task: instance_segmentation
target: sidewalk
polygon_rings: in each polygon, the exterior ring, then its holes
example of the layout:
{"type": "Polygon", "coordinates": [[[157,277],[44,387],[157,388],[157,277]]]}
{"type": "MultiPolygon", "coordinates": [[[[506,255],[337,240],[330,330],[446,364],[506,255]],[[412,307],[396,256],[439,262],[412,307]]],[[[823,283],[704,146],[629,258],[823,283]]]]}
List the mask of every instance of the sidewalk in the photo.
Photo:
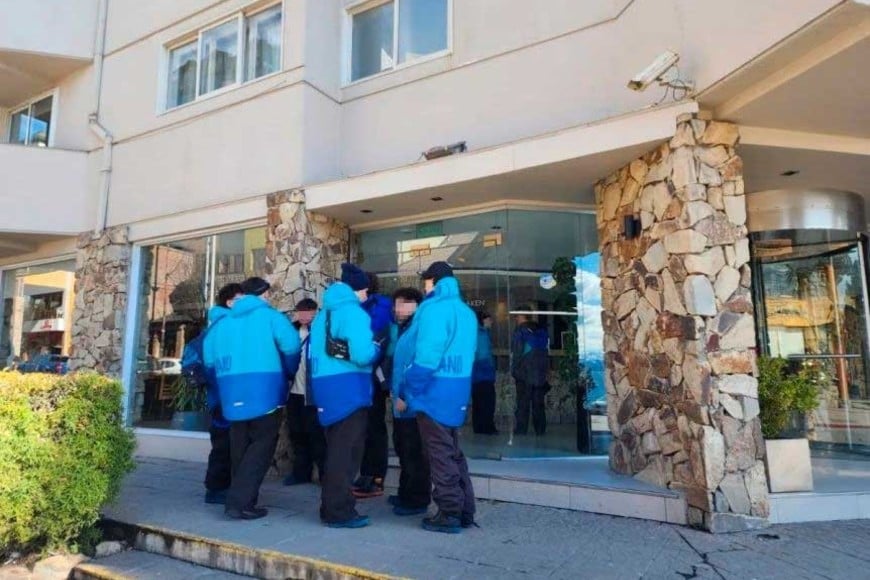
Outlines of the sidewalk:
{"type": "Polygon", "coordinates": [[[683,527],[647,521],[498,502],[479,501],[477,518],[481,527],[456,536],[428,533],[419,528],[419,518],[399,518],[392,515],[384,498],[362,501],[360,511],[373,517],[373,526],[360,530],[332,530],[321,526],[317,518],[319,488],[312,485],[284,489],[277,481],[266,481],[260,502],[271,509],[268,517],[251,523],[225,520],[221,507],[202,504],[204,464],[142,458],[138,470],[128,477],[118,504],[106,510],[106,516],[125,522],[146,524],[235,543],[354,566],[381,573],[414,578],[590,578],[594,579],[625,578],[731,578],[867,578],[870,520],[777,526],[759,532],[718,537],[683,527]]]}

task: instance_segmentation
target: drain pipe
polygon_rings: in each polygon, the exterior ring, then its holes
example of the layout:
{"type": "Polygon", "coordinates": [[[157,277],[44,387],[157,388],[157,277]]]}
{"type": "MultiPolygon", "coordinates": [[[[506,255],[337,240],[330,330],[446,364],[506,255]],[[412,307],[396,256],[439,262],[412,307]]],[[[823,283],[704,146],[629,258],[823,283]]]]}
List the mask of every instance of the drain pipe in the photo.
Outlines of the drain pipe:
{"type": "Polygon", "coordinates": [[[94,232],[95,237],[99,236],[106,229],[112,166],[113,135],[101,124],[99,116],[101,101],[101,93],[105,43],[107,23],[108,0],[101,0],[99,10],[99,23],[96,37],[95,56],[95,111],[89,115],[89,129],[103,142],[103,152],[100,170],[100,177],[99,194],[94,232]]]}

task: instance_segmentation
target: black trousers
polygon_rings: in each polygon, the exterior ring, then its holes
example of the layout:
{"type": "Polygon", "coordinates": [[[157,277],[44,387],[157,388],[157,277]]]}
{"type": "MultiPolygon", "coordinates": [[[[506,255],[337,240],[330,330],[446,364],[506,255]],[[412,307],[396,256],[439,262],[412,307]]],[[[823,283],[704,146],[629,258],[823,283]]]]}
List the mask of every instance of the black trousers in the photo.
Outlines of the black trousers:
{"type": "Polygon", "coordinates": [[[292,446],[293,458],[292,473],[295,479],[304,482],[311,481],[313,469],[316,465],[322,482],[325,469],[326,445],[325,433],[319,423],[316,406],[305,405],[305,395],[290,394],[288,398],[287,411],[287,420],[289,440],[292,446]]]}
{"type": "Polygon", "coordinates": [[[546,431],[546,417],[545,406],[546,388],[542,387],[533,387],[522,381],[516,381],[516,401],[515,428],[514,432],[517,434],[526,434],[528,430],[530,411],[536,435],[544,435],[546,431]]]}
{"type": "Polygon", "coordinates": [[[356,500],[351,491],[353,481],[359,469],[363,453],[369,412],[368,408],[361,408],[342,420],[324,428],[327,444],[325,476],[322,482],[320,517],[325,523],[335,523],[347,521],[358,516],[356,509],[356,500]]]}
{"type": "Polygon", "coordinates": [[[373,403],[369,410],[368,425],[366,433],[365,446],[360,472],[360,476],[369,476],[377,478],[384,478],[387,472],[388,464],[388,451],[389,441],[386,420],[386,403],[388,392],[375,383],[373,395],[373,403]]]}
{"type": "Polygon", "coordinates": [[[273,459],[283,418],[283,409],[274,412],[252,420],[232,422],[230,430],[232,465],[232,482],[227,495],[226,509],[248,509],[254,507],[258,496],[260,487],[273,459]]]}
{"type": "Polygon", "coordinates": [[[431,484],[429,463],[426,457],[422,439],[416,418],[396,418],[393,422],[393,436],[394,448],[399,459],[400,469],[398,496],[402,506],[412,508],[427,508],[431,501],[431,484]]]}
{"type": "Polygon", "coordinates": [[[223,491],[228,489],[231,483],[232,465],[230,437],[230,429],[211,426],[209,430],[211,445],[211,450],[209,454],[205,479],[205,486],[208,491],[223,491]]]}
{"type": "Polygon", "coordinates": [[[497,431],[495,426],[494,419],[496,404],[496,400],[495,385],[493,381],[473,382],[472,389],[472,421],[474,433],[485,434],[492,434],[497,431]]]}
{"type": "Polygon", "coordinates": [[[459,445],[459,429],[444,426],[427,415],[421,413],[416,417],[430,467],[431,478],[433,485],[433,498],[440,511],[456,517],[463,515],[473,516],[475,512],[475,497],[466,459],[459,445]]]}

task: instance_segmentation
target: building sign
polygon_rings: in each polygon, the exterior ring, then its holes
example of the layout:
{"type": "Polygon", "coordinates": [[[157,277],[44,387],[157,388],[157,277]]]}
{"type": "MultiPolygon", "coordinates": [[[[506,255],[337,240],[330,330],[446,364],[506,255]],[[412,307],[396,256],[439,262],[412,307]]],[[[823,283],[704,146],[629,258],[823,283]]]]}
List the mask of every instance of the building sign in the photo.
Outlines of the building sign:
{"type": "Polygon", "coordinates": [[[416,225],[416,238],[420,239],[441,236],[443,235],[443,221],[437,221],[433,222],[429,222],[416,225]]]}
{"type": "Polygon", "coordinates": [[[44,319],[35,321],[31,330],[30,331],[31,333],[50,332],[61,332],[65,331],[65,324],[63,318],[56,318],[54,319],[44,319]]]}

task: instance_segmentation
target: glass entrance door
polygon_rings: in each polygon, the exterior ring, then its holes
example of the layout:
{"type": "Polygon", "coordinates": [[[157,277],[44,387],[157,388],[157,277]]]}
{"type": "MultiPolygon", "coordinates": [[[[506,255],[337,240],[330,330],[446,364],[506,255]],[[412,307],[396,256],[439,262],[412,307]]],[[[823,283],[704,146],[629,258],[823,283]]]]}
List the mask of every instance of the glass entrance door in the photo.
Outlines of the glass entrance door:
{"type": "Polygon", "coordinates": [[[756,279],[759,332],[762,354],[786,358],[798,364],[812,365],[820,372],[821,404],[809,421],[809,437],[816,452],[870,454],[870,394],[868,390],[868,323],[867,284],[863,243],[855,240],[833,241],[810,240],[797,234],[755,241],[753,250],[756,279]]]}

